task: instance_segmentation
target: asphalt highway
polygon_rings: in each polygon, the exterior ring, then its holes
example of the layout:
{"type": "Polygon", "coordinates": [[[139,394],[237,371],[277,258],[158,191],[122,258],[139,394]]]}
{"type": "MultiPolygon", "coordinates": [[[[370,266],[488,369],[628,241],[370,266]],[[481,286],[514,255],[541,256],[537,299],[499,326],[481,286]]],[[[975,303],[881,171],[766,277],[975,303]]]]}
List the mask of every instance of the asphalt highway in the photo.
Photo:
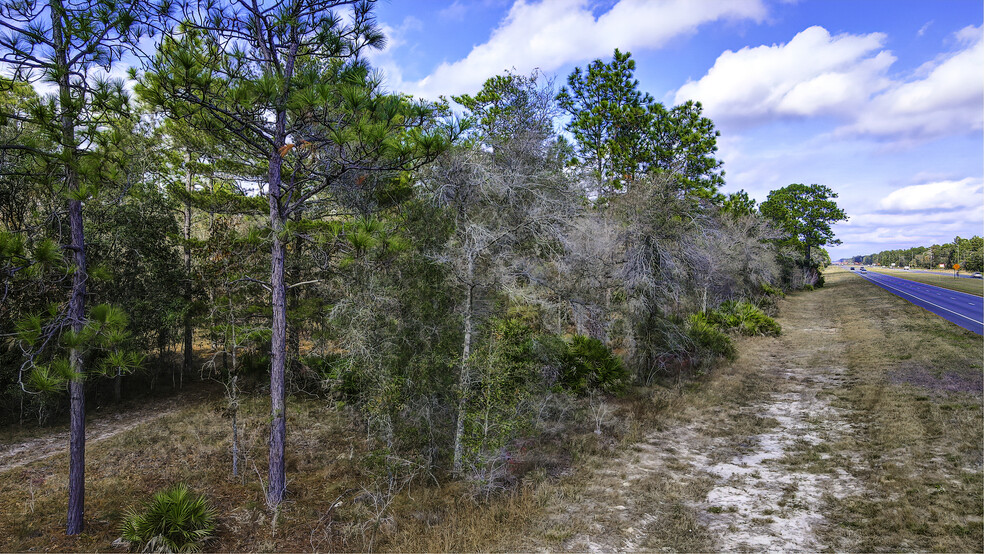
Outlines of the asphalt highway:
{"type": "Polygon", "coordinates": [[[880,287],[951,322],[980,335],[984,335],[984,298],[883,274],[872,272],[855,272],[880,287]]]}
{"type": "MultiPolygon", "coordinates": [[[[887,269],[893,271],[900,271],[907,272],[928,274],[937,275],[943,277],[953,277],[953,271],[945,273],[933,271],[917,270],[903,270],[896,268],[885,268],[881,267],[878,269],[887,269]]],[[[968,272],[964,271],[964,272],[956,276],[960,278],[969,278],[967,279],[975,278],[972,272],[968,272]]]]}

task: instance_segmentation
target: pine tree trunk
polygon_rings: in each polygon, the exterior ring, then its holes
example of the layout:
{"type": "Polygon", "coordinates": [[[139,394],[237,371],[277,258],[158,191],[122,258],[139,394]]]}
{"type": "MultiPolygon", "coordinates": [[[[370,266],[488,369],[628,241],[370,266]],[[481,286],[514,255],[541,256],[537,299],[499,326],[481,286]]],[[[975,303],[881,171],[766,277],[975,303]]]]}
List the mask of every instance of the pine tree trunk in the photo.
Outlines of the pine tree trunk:
{"type": "MultiPolygon", "coordinates": [[[[84,368],[81,350],[71,349],[69,355],[72,372],[79,376],[69,382],[70,411],[69,497],[67,523],[67,534],[72,535],[82,532],[84,524],[84,496],[85,448],[85,399],[84,368]]],[[[75,272],[73,276],[72,293],[67,314],[74,332],[80,333],[84,325],[84,307],[86,292],[86,266],[81,201],[69,201],[69,218],[74,256],[75,272]]]]}
{"type": "Polygon", "coordinates": [[[238,390],[237,386],[238,374],[237,340],[232,296],[229,297],[229,325],[232,335],[231,341],[227,340],[223,353],[223,362],[226,375],[231,375],[229,394],[232,430],[232,476],[238,476],[239,447],[238,426],[238,390]],[[232,367],[230,368],[227,355],[231,346],[232,367]]]}
{"type": "Polygon", "coordinates": [[[285,276],[285,262],[286,250],[282,235],[284,221],[280,204],[282,159],[278,152],[274,152],[270,159],[269,179],[270,214],[272,235],[271,258],[272,316],[270,395],[271,399],[271,430],[269,446],[269,462],[267,502],[270,507],[277,507],[283,499],[286,486],[285,465],[285,441],[286,437],[285,408],[286,318],[287,314],[285,276]]]}
{"type": "Polygon", "coordinates": [[[237,375],[233,375],[231,381],[231,408],[232,440],[232,473],[234,477],[239,475],[238,467],[239,449],[238,426],[238,402],[237,375]]]}
{"type": "MultiPolygon", "coordinates": [[[[71,369],[78,377],[69,381],[70,411],[70,427],[67,534],[74,535],[82,532],[84,524],[85,414],[84,366],[81,351],[72,348],[69,354],[71,369]]],[[[52,45],[54,50],[59,99],[62,149],[65,166],[65,188],[73,193],[79,190],[77,170],[74,108],[69,79],[68,51],[70,40],[65,34],[64,23],[65,11],[61,0],[50,0],[50,11],[52,26],[52,45]]],[[[82,202],[78,199],[71,199],[68,203],[69,226],[71,237],[70,249],[73,257],[74,270],[67,317],[74,332],[79,333],[83,329],[87,278],[82,209],[82,202]]]]}

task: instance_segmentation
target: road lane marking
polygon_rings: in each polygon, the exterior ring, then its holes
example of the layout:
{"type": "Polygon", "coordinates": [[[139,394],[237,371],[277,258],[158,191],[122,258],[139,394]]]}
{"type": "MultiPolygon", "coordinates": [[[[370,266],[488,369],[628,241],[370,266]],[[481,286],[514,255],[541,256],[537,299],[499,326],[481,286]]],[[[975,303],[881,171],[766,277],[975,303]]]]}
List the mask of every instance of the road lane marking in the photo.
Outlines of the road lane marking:
{"type": "MultiPolygon", "coordinates": [[[[925,294],[934,294],[938,296],[942,295],[942,290],[949,290],[936,285],[914,281],[899,277],[882,273],[874,272],[869,273],[857,273],[863,277],[867,277],[874,282],[875,280],[869,278],[874,276],[886,277],[887,279],[879,282],[889,282],[902,283],[914,290],[925,290],[925,294]]],[[[950,290],[951,294],[955,293],[963,295],[965,297],[970,297],[981,298],[976,295],[959,291],[950,290]]],[[[950,298],[959,300],[960,297],[952,297],[950,298]]],[[[975,306],[974,302],[967,305],[975,306]]]]}
{"type": "Polygon", "coordinates": [[[917,299],[921,301],[966,319],[978,324],[984,325],[984,321],[979,321],[955,311],[951,310],[928,301],[915,295],[906,292],[900,289],[893,287],[889,285],[883,285],[883,286],[897,290],[902,293],[917,299]]]}

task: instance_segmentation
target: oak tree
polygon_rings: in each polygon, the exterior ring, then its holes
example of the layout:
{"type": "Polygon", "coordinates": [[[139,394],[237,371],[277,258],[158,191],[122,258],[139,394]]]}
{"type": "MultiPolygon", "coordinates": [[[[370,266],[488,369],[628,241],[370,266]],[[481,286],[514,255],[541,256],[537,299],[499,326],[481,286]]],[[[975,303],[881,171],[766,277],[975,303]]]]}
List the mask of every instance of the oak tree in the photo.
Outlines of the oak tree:
{"type": "Polygon", "coordinates": [[[803,250],[803,268],[812,268],[811,248],[829,244],[834,245],[841,244],[840,240],[835,238],[831,225],[837,222],[847,220],[849,216],[833,201],[839,196],[827,186],[815,184],[792,184],[771,192],[760,206],[761,213],[773,222],[783,232],[792,244],[803,250]]]}

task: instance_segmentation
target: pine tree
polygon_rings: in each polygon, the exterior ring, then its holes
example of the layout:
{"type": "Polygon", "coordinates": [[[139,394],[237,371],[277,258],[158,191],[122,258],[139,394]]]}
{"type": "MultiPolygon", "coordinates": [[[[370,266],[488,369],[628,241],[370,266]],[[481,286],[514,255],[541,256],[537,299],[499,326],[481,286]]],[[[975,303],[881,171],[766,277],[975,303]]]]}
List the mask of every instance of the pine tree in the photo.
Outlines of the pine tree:
{"type": "MultiPolygon", "coordinates": [[[[0,23],[8,32],[0,36],[0,61],[16,80],[31,82],[44,80],[55,84],[55,93],[33,107],[29,120],[45,129],[56,144],[56,151],[43,153],[59,162],[61,169],[61,185],[66,201],[70,237],[65,247],[71,258],[72,286],[67,308],[57,327],[68,326],[73,337],[81,337],[87,324],[85,309],[88,277],[82,203],[98,191],[97,183],[87,174],[88,166],[84,163],[89,146],[105,121],[128,108],[121,81],[96,77],[100,69],[106,71],[123,56],[147,29],[140,21],[158,12],[151,3],[134,0],[66,2],[57,0],[41,3],[8,0],[0,3],[0,23]]],[[[67,534],[79,534],[83,529],[85,424],[84,378],[86,373],[81,348],[72,345],[69,351],[69,389],[71,408],[68,526],[67,534]]]]}
{"type": "Polygon", "coordinates": [[[193,11],[179,32],[201,32],[207,63],[201,63],[200,52],[177,49],[159,58],[145,78],[162,97],[160,105],[177,99],[202,109],[231,135],[243,157],[265,169],[265,176],[255,183],[268,202],[268,224],[271,259],[270,289],[272,312],[271,337],[271,428],[267,503],[273,508],[281,503],[286,487],[284,458],[286,449],[285,376],[287,352],[287,297],[286,268],[287,245],[304,226],[292,220],[315,202],[323,202],[341,189],[359,189],[374,181],[366,176],[376,170],[409,170],[443,149],[443,133],[421,131],[420,126],[433,116],[427,107],[398,96],[382,94],[359,55],[366,49],[382,46],[384,39],[375,26],[371,1],[331,0],[297,0],[268,6],[242,3],[230,6],[208,3],[193,11]]]}

